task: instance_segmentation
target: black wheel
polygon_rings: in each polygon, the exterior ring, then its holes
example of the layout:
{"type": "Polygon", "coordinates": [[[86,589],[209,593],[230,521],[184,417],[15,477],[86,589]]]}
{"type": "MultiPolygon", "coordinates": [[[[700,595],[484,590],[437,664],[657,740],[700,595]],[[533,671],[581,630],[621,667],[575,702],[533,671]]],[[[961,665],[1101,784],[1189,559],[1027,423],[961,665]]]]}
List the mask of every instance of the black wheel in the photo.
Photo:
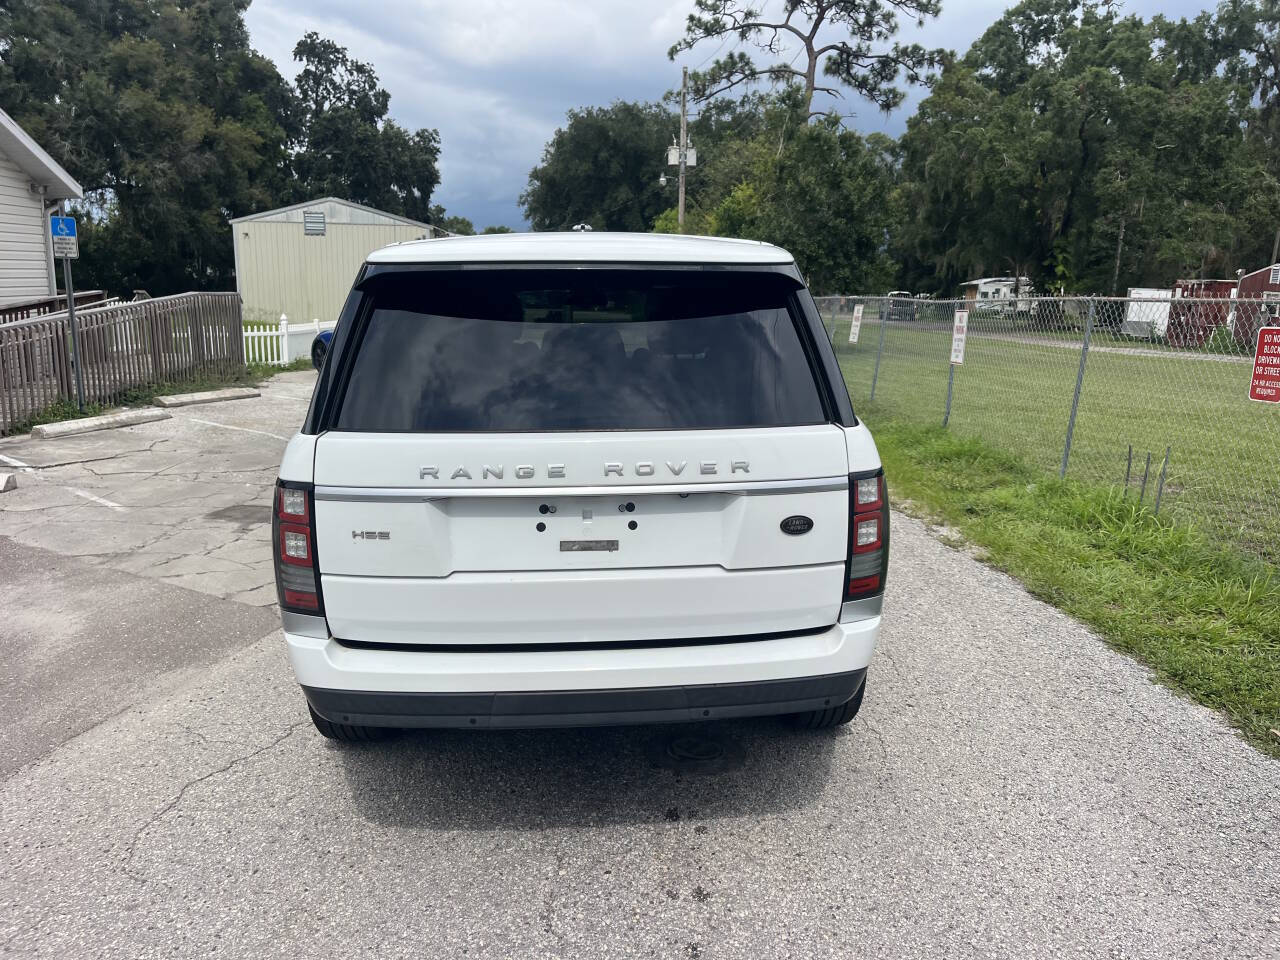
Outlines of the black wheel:
{"type": "Polygon", "coordinates": [[[321,335],[316,337],[313,341],[311,348],[311,357],[313,368],[319,370],[323,364],[328,348],[328,340],[321,335]]]}
{"type": "Polygon", "coordinates": [[[385,739],[393,732],[390,728],[334,723],[325,719],[316,713],[308,704],[309,713],[314,725],[320,734],[329,739],[350,743],[366,743],[385,739]]]}
{"type": "Polygon", "coordinates": [[[830,728],[848,723],[856,716],[862,704],[866,687],[865,680],[856,694],[849,700],[842,704],[824,709],[789,715],[787,719],[797,728],[813,730],[830,728]]]}

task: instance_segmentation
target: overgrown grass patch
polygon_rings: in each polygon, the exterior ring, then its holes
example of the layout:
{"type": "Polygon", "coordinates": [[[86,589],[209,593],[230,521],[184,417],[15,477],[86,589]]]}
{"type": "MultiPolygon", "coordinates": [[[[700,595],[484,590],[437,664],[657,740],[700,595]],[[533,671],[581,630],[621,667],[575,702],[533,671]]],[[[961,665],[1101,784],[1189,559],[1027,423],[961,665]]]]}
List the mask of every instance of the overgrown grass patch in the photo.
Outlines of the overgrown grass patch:
{"type": "Polygon", "coordinates": [[[980,441],[952,435],[943,430],[870,417],[895,500],[908,498],[957,530],[985,553],[984,560],[1022,581],[1029,591],[1096,629],[1109,643],[1148,664],[1163,682],[1220,711],[1257,747],[1280,758],[1280,739],[1270,731],[1280,730],[1280,580],[1275,567],[1229,548],[1218,547],[1188,527],[1159,518],[1120,491],[1060,480],[980,441]]]}
{"type": "Polygon", "coordinates": [[[207,376],[180,382],[165,382],[144,385],[127,390],[117,398],[117,405],[133,407],[151,405],[156,397],[216,390],[237,386],[253,386],[266,378],[256,375],[251,368],[245,367],[220,376],[207,376]]]}
{"type": "Polygon", "coordinates": [[[252,363],[247,366],[248,376],[253,383],[257,383],[281,373],[302,371],[312,369],[312,363],[309,355],[300,357],[282,366],[262,363],[252,363]]]}
{"type": "Polygon", "coordinates": [[[44,424],[95,416],[105,412],[105,408],[97,404],[87,404],[82,412],[73,401],[62,399],[37,411],[25,419],[14,424],[9,433],[16,434],[29,433],[33,427],[44,424]]]}
{"type": "Polygon", "coordinates": [[[237,386],[255,386],[276,374],[311,369],[310,358],[300,358],[284,366],[278,366],[256,363],[237,368],[224,374],[176,382],[163,382],[133,387],[117,395],[110,404],[88,403],[80,411],[73,400],[62,399],[38,411],[8,431],[6,435],[16,435],[30,432],[32,427],[42,424],[85,418],[105,413],[112,407],[140,407],[152,404],[156,397],[176,394],[202,392],[237,386]]]}
{"type": "Polygon", "coordinates": [[[251,363],[221,375],[204,377],[180,382],[166,382],[134,388],[124,393],[118,401],[121,406],[142,406],[150,404],[158,396],[209,391],[238,386],[255,386],[277,374],[311,369],[312,365],[309,357],[303,357],[281,366],[258,363],[251,363]]]}

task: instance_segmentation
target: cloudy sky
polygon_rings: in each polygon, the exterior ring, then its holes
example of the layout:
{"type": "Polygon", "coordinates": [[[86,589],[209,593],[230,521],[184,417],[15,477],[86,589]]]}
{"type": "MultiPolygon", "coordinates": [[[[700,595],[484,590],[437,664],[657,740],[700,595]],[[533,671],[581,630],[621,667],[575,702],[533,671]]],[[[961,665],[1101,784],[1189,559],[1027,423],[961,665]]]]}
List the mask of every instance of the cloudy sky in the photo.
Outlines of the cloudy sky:
{"type": "MultiPolygon", "coordinates": [[[[364,0],[253,0],[246,16],[253,44],[290,79],[297,73],[290,51],[302,34],[311,29],[347,47],[354,57],[372,63],[391,96],[391,115],[406,128],[436,127],[442,136],[441,185],[434,197],[451,213],[469,217],[478,228],[491,223],[526,229],[517,199],[545,144],[571,108],[623,100],[654,100],[678,83],[681,63],[697,69],[717,53],[716,43],[704,44],[673,65],[666,57],[666,49],[680,37],[692,0],[364,0]]],[[[902,29],[902,40],[963,51],[1009,4],[1004,0],[943,0],[943,16],[918,28],[913,22],[902,29]]],[[[849,123],[861,130],[900,133],[918,95],[887,118],[867,103],[846,102],[842,110],[858,114],[849,123]]],[[[1213,0],[1124,0],[1126,13],[1192,16],[1213,0]]]]}

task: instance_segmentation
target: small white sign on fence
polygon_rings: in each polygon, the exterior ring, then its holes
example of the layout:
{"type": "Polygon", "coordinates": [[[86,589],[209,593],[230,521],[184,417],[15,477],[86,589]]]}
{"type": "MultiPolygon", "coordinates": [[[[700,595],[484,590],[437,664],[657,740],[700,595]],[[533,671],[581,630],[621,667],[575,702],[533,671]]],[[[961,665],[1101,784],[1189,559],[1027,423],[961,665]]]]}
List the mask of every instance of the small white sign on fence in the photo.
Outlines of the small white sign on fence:
{"type": "Polygon", "coordinates": [[[968,310],[956,310],[954,314],[953,334],[950,363],[955,364],[963,364],[967,331],[968,310]]]}
{"type": "Polygon", "coordinates": [[[860,331],[860,326],[862,321],[864,306],[861,304],[854,305],[848,342],[857,344],[860,331]]]}

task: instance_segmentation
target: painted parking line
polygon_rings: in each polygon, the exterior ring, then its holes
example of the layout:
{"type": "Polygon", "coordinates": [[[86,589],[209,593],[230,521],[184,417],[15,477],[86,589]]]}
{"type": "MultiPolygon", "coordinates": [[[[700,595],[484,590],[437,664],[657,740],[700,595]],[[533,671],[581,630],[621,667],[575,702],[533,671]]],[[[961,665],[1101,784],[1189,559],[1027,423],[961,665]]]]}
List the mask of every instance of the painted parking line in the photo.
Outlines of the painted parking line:
{"type": "MultiPolygon", "coordinates": [[[[80,489],[64,486],[63,489],[77,496],[119,512],[127,512],[127,508],[115,502],[80,489]]],[[[38,477],[33,467],[15,458],[0,454],[0,461],[7,465],[11,466],[38,477]]]]}
{"type": "Polygon", "coordinates": [[[77,488],[63,487],[70,493],[118,512],[127,512],[127,508],[113,501],[98,496],[89,492],[77,488]]]}
{"type": "Polygon", "coordinates": [[[287,442],[290,438],[265,431],[222,423],[207,420],[195,417],[186,417],[183,418],[198,423],[211,426],[261,435],[287,442]]]}
{"type": "Polygon", "coordinates": [[[9,457],[5,455],[0,455],[0,462],[19,469],[26,473],[30,473],[34,472],[34,468],[27,464],[15,458],[9,457]]]}

